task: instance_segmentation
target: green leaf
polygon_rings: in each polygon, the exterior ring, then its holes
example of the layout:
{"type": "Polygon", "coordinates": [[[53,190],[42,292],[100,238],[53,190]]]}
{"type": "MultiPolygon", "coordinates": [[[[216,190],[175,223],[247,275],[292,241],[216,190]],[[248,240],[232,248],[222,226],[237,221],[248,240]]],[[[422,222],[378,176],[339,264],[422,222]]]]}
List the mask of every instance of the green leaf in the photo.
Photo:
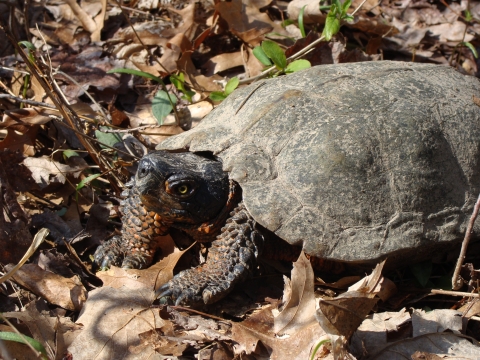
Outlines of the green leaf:
{"type": "Polygon", "coordinates": [[[265,66],[271,66],[272,64],[272,63],[267,55],[266,55],[261,46],[258,46],[253,49],[253,53],[256,58],[265,66]]]}
{"type": "Polygon", "coordinates": [[[333,10],[333,6],[329,13],[328,13],[325,24],[324,30],[323,30],[322,34],[325,38],[325,40],[330,41],[333,36],[339,31],[340,27],[340,21],[333,10]]]}
{"type": "Polygon", "coordinates": [[[347,10],[350,8],[352,1],[350,0],[346,0],[343,4],[341,8],[342,10],[342,17],[347,14],[347,10]]]}
{"type": "Polygon", "coordinates": [[[470,10],[466,9],[465,12],[465,19],[468,23],[469,22],[473,19],[473,17],[471,13],[470,10]]]}
{"type": "Polygon", "coordinates": [[[286,19],[288,20],[284,20],[281,24],[281,26],[285,28],[286,27],[289,25],[293,24],[294,22],[294,20],[292,19],[286,19]]]}
{"type": "Polygon", "coordinates": [[[195,91],[185,90],[184,93],[185,96],[183,98],[189,102],[191,103],[192,101],[193,96],[197,93],[193,92],[195,91]]]}
{"type": "Polygon", "coordinates": [[[417,281],[419,282],[420,286],[425,287],[429,281],[430,275],[431,277],[432,267],[432,262],[430,261],[425,261],[427,262],[418,263],[411,266],[411,270],[417,281]]]}
{"type": "Polygon", "coordinates": [[[350,22],[354,20],[354,16],[348,14],[344,16],[343,19],[344,20],[348,22],[350,22]]]}
{"type": "Polygon", "coordinates": [[[338,9],[336,10],[341,10],[342,8],[342,2],[341,4],[340,0],[332,0],[332,6],[336,7],[338,9]]]}
{"type": "Polygon", "coordinates": [[[163,84],[163,80],[160,78],[153,75],[152,74],[137,70],[124,68],[118,68],[107,71],[107,73],[123,73],[132,75],[139,76],[153,80],[161,84],[163,84]]]}
{"type": "Polygon", "coordinates": [[[331,5],[320,5],[319,8],[322,11],[329,11],[331,9],[331,5]]]}
{"type": "Polygon", "coordinates": [[[476,48],[469,42],[463,42],[463,45],[469,48],[473,54],[475,58],[478,58],[478,54],[476,48]]]}
{"type": "Polygon", "coordinates": [[[179,77],[175,75],[171,75],[170,78],[171,83],[179,90],[183,92],[184,90],[184,83],[179,77]]]}
{"type": "Polygon", "coordinates": [[[24,335],[22,336],[16,333],[10,332],[0,332],[0,340],[11,341],[12,341],[24,344],[28,343],[29,344],[37,351],[41,353],[41,358],[45,360],[48,360],[48,356],[44,347],[41,343],[34,339],[30,337],[24,335]]]}
{"type": "MultiPolygon", "coordinates": [[[[101,132],[103,131],[96,130],[95,132],[95,136],[100,142],[113,147],[116,143],[121,142],[122,142],[122,140],[121,136],[117,133],[107,133],[101,132]]],[[[100,127],[100,130],[103,129],[110,129],[107,127],[100,127]]],[[[105,148],[105,146],[99,145],[103,148],[105,148]]]]}
{"type": "Polygon", "coordinates": [[[298,25],[301,32],[302,38],[305,38],[306,36],[304,25],[304,13],[305,7],[308,5],[304,5],[301,9],[299,13],[298,20],[298,25]]]}
{"type": "Polygon", "coordinates": [[[34,58],[33,54],[36,50],[35,46],[30,42],[26,41],[21,41],[17,44],[22,45],[28,50],[28,57],[30,61],[30,62],[34,63],[34,58]]]}
{"type": "Polygon", "coordinates": [[[329,339],[325,339],[316,344],[316,345],[313,350],[312,354],[310,358],[310,360],[314,360],[317,352],[321,345],[331,342],[331,340],[329,339]]]}
{"type": "Polygon", "coordinates": [[[175,96],[171,96],[166,92],[162,90],[159,90],[153,99],[152,104],[152,112],[155,117],[160,125],[162,125],[165,118],[173,109],[170,100],[172,101],[175,106],[177,99],[175,96]]]}
{"type": "Polygon", "coordinates": [[[209,98],[214,101],[222,101],[227,97],[224,92],[218,91],[214,91],[210,93],[209,98]]]}
{"type": "Polygon", "coordinates": [[[74,156],[79,156],[79,155],[76,151],[70,150],[65,150],[64,149],[63,154],[64,159],[67,159],[74,156]]]}
{"type": "Polygon", "coordinates": [[[285,68],[287,64],[286,57],[283,51],[278,44],[270,40],[266,40],[262,42],[261,46],[266,55],[270,58],[278,69],[281,70],[285,69],[285,68]]]}
{"type": "Polygon", "coordinates": [[[101,176],[100,172],[89,176],[80,181],[78,185],[76,187],[76,191],[77,191],[84,187],[84,186],[92,181],[97,178],[101,176]]]}
{"type": "Polygon", "coordinates": [[[307,60],[303,59],[298,59],[300,60],[296,60],[290,63],[285,70],[286,73],[292,73],[301,70],[306,69],[311,67],[311,63],[307,60]]]}
{"type": "Polygon", "coordinates": [[[239,81],[238,77],[232,77],[227,83],[225,87],[224,94],[227,96],[233,92],[238,86],[239,85],[239,81]]]}

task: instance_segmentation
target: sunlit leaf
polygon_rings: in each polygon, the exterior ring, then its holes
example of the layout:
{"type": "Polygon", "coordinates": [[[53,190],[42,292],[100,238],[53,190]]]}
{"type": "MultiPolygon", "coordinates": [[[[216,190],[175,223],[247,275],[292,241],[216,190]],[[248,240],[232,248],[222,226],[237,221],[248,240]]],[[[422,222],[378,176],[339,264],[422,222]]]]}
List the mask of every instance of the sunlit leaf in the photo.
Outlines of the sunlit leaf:
{"type": "Polygon", "coordinates": [[[286,73],[291,73],[305,69],[309,68],[311,67],[311,63],[307,60],[303,59],[298,59],[300,60],[296,60],[290,63],[285,70],[286,73]]]}
{"type": "Polygon", "coordinates": [[[218,91],[214,91],[210,93],[209,98],[214,101],[222,101],[227,97],[224,92],[218,91]]]}
{"type": "Polygon", "coordinates": [[[272,64],[272,63],[268,56],[266,55],[261,46],[258,46],[253,49],[253,53],[256,58],[265,66],[271,66],[272,64]]]}
{"type": "MultiPolygon", "coordinates": [[[[122,141],[122,140],[121,136],[117,133],[106,133],[101,131],[99,130],[105,129],[110,129],[107,127],[100,127],[100,129],[95,131],[95,137],[102,143],[112,147],[117,143],[122,141]]],[[[100,144],[101,147],[105,147],[103,146],[100,144]]]]}
{"type": "Polygon", "coordinates": [[[301,9],[299,13],[298,20],[298,25],[301,32],[302,38],[305,38],[306,36],[304,25],[304,12],[306,5],[304,5],[301,9]]]}
{"type": "Polygon", "coordinates": [[[41,343],[34,339],[30,337],[24,335],[22,336],[16,333],[10,332],[0,332],[0,340],[8,341],[12,341],[24,344],[29,344],[37,351],[41,353],[41,359],[49,360],[46,351],[44,347],[41,343]]]}
{"type": "Polygon", "coordinates": [[[72,150],[64,150],[63,152],[63,156],[66,160],[67,159],[74,156],[79,156],[79,155],[76,151],[72,150]]]}
{"type": "Polygon", "coordinates": [[[476,48],[469,42],[463,42],[463,46],[464,45],[470,49],[473,54],[475,58],[478,58],[478,54],[476,48]]]}
{"type": "Polygon", "coordinates": [[[341,8],[342,10],[342,15],[345,15],[347,11],[350,7],[352,2],[351,0],[346,0],[343,4],[341,8]]]}
{"type": "Polygon", "coordinates": [[[80,181],[76,188],[77,191],[81,189],[86,185],[95,179],[101,176],[100,172],[89,176],[80,181]]]}
{"type": "Polygon", "coordinates": [[[238,77],[234,77],[228,81],[225,87],[225,91],[224,92],[227,96],[233,92],[238,86],[239,85],[239,81],[238,77]]]}
{"type": "Polygon", "coordinates": [[[152,112],[155,117],[160,125],[162,124],[166,116],[173,110],[171,102],[176,105],[177,99],[175,96],[169,94],[163,90],[159,90],[153,99],[152,104],[152,112]]]}
{"type": "Polygon", "coordinates": [[[279,70],[283,70],[286,66],[287,64],[286,57],[283,51],[278,44],[270,40],[267,40],[263,41],[261,46],[266,55],[272,60],[275,65],[279,70]]]}
{"type": "Polygon", "coordinates": [[[332,5],[332,8],[328,14],[326,20],[324,29],[322,33],[322,34],[325,38],[325,40],[329,41],[338,32],[340,28],[340,21],[336,15],[336,10],[334,10],[332,5]]]}

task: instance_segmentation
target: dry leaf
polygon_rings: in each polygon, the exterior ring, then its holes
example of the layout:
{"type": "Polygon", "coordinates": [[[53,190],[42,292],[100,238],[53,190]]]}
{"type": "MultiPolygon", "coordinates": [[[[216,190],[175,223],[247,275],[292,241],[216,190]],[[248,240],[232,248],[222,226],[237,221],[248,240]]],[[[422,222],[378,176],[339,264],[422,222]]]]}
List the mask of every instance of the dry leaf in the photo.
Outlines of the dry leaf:
{"type": "Polygon", "coordinates": [[[314,279],[313,270],[310,261],[306,258],[305,254],[301,252],[299,259],[293,263],[292,277],[291,282],[291,289],[289,298],[285,300],[285,304],[280,313],[275,317],[274,326],[274,334],[281,335],[287,334],[291,335],[305,327],[309,326],[316,323],[315,314],[314,279]]]}
{"type": "Polygon", "coordinates": [[[70,278],[66,278],[56,274],[44,270],[35,264],[25,264],[12,276],[15,281],[35,294],[44,298],[51,303],[73,311],[80,311],[85,303],[87,296],[87,292],[77,275],[70,278]]]}
{"type": "Polygon", "coordinates": [[[141,354],[132,352],[140,343],[139,334],[163,326],[163,320],[159,318],[158,312],[149,309],[154,297],[154,290],[125,288],[117,289],[105,286],[90,292],[86,303],[77,323],[83,325],[83,331],[75,339],[68,349],[74,359],[129,359],[150,358],[155,355],[154,349],[150,347],[145,349],[141,354]]]}

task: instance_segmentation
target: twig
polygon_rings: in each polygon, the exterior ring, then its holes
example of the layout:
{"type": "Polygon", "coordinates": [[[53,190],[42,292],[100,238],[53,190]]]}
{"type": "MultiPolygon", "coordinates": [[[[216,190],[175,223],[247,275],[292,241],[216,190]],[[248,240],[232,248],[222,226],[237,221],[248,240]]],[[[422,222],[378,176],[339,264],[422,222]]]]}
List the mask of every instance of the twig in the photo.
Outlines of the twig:
{"type": "Polygon", "coordinates": [[[102,129],[101,132],[108,133],[127,133],[144,130],[144,129],[155,128],[159,128],[162,126],[160,125],[143,125],[145,126],[140,126],[135,128],[123,129],[102,129]]]}
{"type": "Polygon", "coordinates": [[[471,236],[474,224],[479,212],[480,208],[480,194],[475,204],[474,209],[467,228],[464,239],[462,243],[461,251],[458,259],[452,279],[452,289],[456,290],[460,289],[464,282],[460,275],[461,268],[464,260],[466,256],[467,248],[470,241],[471,236]]]}
{"type": "Polygon", "coordinates": [[[31,100],[25,99],[15,96],[8,94],[0,94],[0,99],[3,98],[11,99],[16,101],[19,102],[34,106],[39,106],[48,108],[52,109],[56,109],[56,107],[50,104],[42,102],[39,102],[31,100]]]}
{"type": "Polygon", "coordinates": [[[442,295],[459,296],[464,297],[473,297],[480,298],[480,294],[478,293],[472,293],[464,292],[452,291],[436,289],[431,289],[430,292],[430,294],[435,295],[439,294],[442,295]]]}

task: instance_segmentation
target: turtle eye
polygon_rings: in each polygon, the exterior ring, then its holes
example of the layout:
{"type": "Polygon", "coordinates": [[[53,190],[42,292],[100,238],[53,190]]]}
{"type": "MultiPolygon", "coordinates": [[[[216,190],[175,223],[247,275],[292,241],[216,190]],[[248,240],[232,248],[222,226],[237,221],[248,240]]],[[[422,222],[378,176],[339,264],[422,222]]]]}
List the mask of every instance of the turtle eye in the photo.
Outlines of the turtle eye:
{"type": "Polygon", "coordinates": [[[195,192],[196,189],[195,182],[190,180],[185,180],[181,181],[166,181],[165,188],[166,188],[166,192],[172,195],[182,197],[182,198],[187,197],[191,195],[195,192]]]}
{"type": "Polygon", "coordinates": [[[187,193],[188,193],[189,187],[186,185],[179,185],[181,186],[177,187],[177,191],[181,194],[183,195],[187,193]]]}

